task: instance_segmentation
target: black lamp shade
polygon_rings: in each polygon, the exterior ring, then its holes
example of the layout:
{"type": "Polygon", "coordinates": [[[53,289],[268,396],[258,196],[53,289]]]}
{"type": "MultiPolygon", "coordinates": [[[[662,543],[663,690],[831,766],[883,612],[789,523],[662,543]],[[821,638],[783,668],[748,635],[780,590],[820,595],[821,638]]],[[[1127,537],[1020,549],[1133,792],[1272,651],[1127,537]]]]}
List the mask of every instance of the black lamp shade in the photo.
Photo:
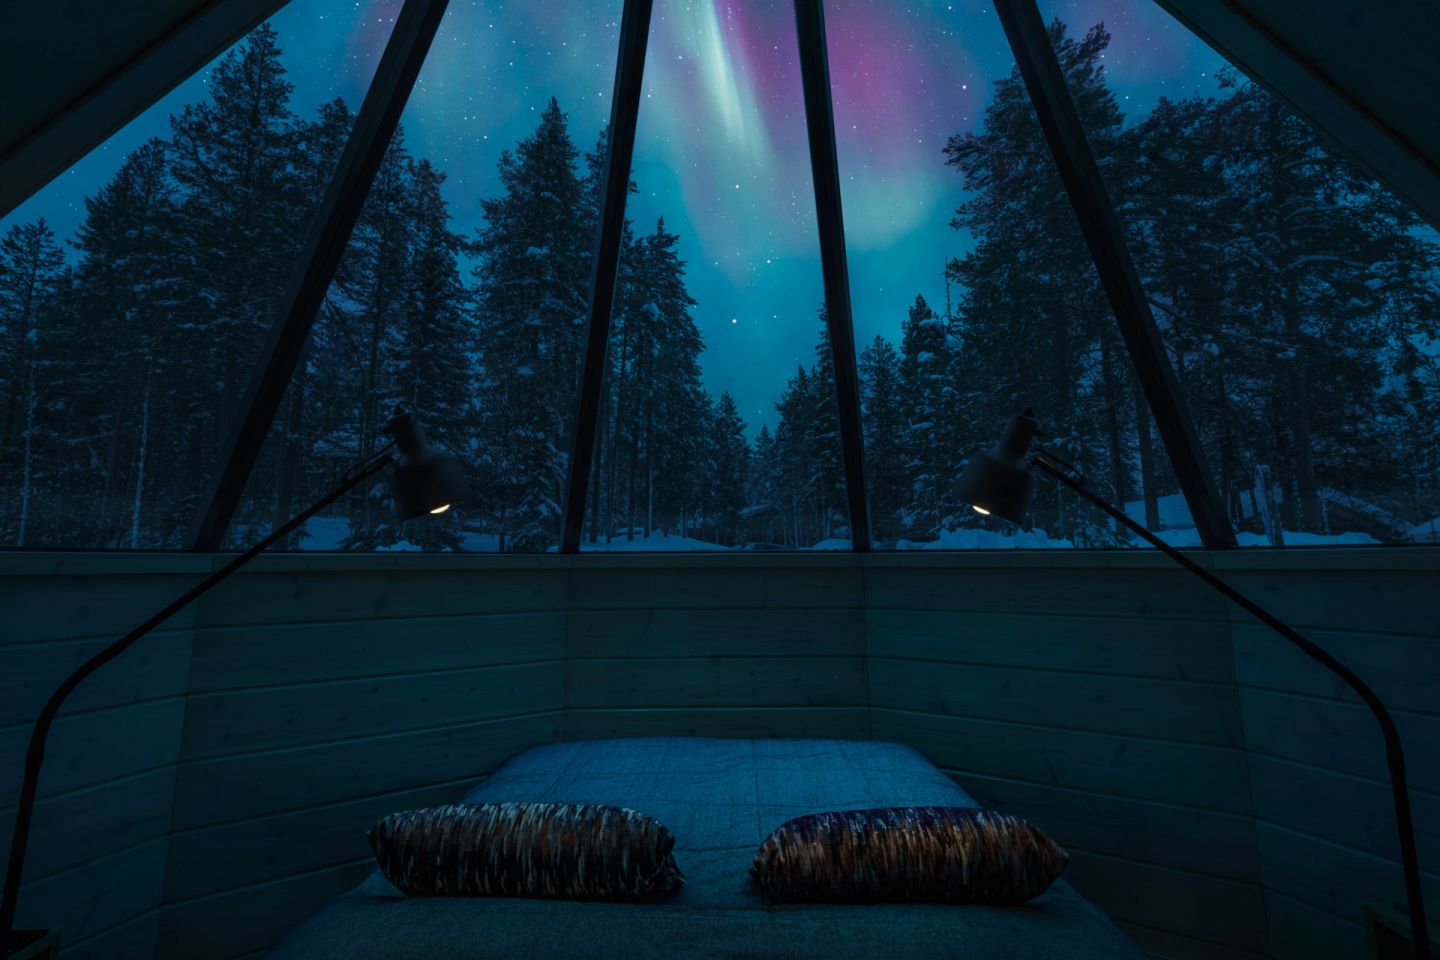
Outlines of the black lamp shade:
{"type": "Polygon", "coordinates": [[[468,485],[458,460],[450,454],[428,446],[418,457],[404,457],[397,465],[391,477],[391,489],[398,520],[405,521],[432,513],[442,512],[467,495],[468,485]]]}
{"type": "Polygon", "coordinates": [[[978,512],[996,517],[1018,525],[1022,523],[1029,509],[1034,489],[1033,477],[1025,460],[1031,441],[1038,431],[1037,423],[1027,412],[1011,418],[1001,442],[994,450],[978,453],[971,457],[962,472],[954,490],[957,498],[972,505],[978,512]]]}
{"type": "Polygon", "coordinates": [[[393,437],[399,456],[391,478],[391,490],[398,519],[402,522],[433,513],[441,513],[468,495],[468,483],[458,459],[442,450],[429,445],[413,409],[401,405],[383,429],[393,437]]]}

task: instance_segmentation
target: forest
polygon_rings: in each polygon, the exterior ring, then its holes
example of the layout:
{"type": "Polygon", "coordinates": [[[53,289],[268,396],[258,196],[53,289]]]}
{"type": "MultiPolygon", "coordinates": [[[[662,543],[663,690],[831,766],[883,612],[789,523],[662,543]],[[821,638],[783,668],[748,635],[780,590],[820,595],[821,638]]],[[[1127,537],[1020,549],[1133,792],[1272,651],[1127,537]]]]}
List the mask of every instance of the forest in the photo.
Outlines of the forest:
{"type": "MultiPolygon", "coordinates": [[[[1212,96],[1162,101],[1146,116],[1125,117],[1100,65],[1109,37],[1101,24],[1076,37],[1056,20],[1050,32],[1117,209],[1211,469],[1237,529],[1259,538],[1265,509],[1279,515],[1266,537],[1313,543],[1349,531],[1380,541],[1402,540],[1440,511],[1440,246],[1432,229],[1268,94],[1237,74],[1222,75],[1212,96]]],[[[10,225],[0,242],[0,542],[6,547],[181,548],[355,115],[341,99],[297,113],[276,32],[263,25],[214,67],[203,98],[170,117],[170,136],[145,143],[93,197],[73,238],[59,239],[43,220],[10,225]]],[[[605,147],[604,132],[575,131],[552,98],[533,133],[500,157],[498,195],[480,199],[484,223],[469,236],[453,231],[445,170],[407,150],[402,129],[392,141],[227,537],[231,547],[247,544],[306,505],[382,442],[378,430],[397,400],[415,404],[433,441],[462,458],[474,495],[446,514],[399,525],[389,519],[383,484],[354,493],[290,548],[544,551],[557,545],[582,353],[605,147]]],[[[955,500],[951,486],[968,452],[993,444],[1008,415],[1033,406],[1049,429],[1048,445],[1082,469],[1094,487],[1157,529],[1175,526],[1176,481],[1019,76],[998,78],[978,130],[953,136],[936,159],[962,179],[965,201],[948,215],[960,250],[946,267],[954,302],[897,304],[898,341],[879,336],[859,353],[872,534],[883,546],[953,546],[988,523],[955,500]]],[[[626,225],[584,536],[592,548],[657,542],[755,548],[844,546],[849,535],[825,310],[778,322],[813,324],[816,350],[775,399],[777,420],[752,436],[730,396],[706,389],[696,302],[686,288],[685,240],[660,222],[626,225]]],[[[1098,514],[1042,483],[1028,533],[990,529],[991,543],[1092,546],[1129,545],[1098,514]]]]}

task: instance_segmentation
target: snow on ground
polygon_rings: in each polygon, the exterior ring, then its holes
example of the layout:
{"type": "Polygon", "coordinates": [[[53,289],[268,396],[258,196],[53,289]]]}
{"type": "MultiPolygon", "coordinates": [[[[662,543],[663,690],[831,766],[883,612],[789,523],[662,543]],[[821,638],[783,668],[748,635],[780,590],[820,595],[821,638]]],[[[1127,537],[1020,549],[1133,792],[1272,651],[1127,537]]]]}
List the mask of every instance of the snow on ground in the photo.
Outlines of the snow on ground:
{"type": "Polygon", "coordinates": [[[314,551],[330,551],[339,550],[342,542],[349,536],[350,530],[349,519],[342,517],[329,517],[317,516],[310,519],[302,529],[299,546],[299,550],[314,551]]]}
{"type": "Polygon", "coordinates": [[[1410,540],[1422,543],[1440,543],[1440,516],[1408,529],[1407,535],[1410,540]]]}
{"type": "Polygon", "coordinates": [[[649,536],[636,536],[632,541],[618,536],[612,543],[604,540],[593,544],[587,541],[582,543],[582,551],[611,552],[666,552],[689,551],[728,551],[736,548],[678,535],[669,535],[654,530],[649,536]]]}
{"type": "Polygon", "coordinates": [[[917,541],[901,540],[896,542],[896,549],[903,550],[927,549],[932,550],[1021,549],[1071,548],[1073,544],[1068,540],[1051,539],[1043,530],[1026,531],[1017,529],[1002,532],[978,528],[961,528],[942,531],[937,539],[932,541],[917,541]]]}
{"type": "MultiPolygon", "coordinates": [[[[1194,523],[1182,493],[1157,497],[1157,503],[1160,527],[1165,528],[1193,528],[1194,523]]],[[[1143,500],[1127,501],[1123,511],[1131,518],[1142,524],[1145,522],[1145,504],[1143,500]]]]}

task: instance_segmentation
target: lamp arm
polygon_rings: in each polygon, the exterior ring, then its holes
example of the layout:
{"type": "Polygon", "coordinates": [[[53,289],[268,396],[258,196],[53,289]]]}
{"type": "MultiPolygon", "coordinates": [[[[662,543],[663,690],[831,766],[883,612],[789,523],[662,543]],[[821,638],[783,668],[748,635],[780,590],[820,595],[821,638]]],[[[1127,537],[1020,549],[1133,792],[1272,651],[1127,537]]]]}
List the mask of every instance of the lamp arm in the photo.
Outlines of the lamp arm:
{"type": "Polygon", "coordinates": [[[1429,939],[1401,738],[1389,710],[1369,686],[1349,668],[1323,648],[1306,638],[1088,488],[1078,470],[1038,446],[1027,462],[1030,466],[1058,480],[1282,636],[1343,680],[1367,705],[1377,721],[1385,742],[1414,949],[1416,960],[1430,960],[1429,939]]]}
{"type": "Polygon", "coordinates": [[[9,954],[5,947],[11,942],[28,837],[47,737],[59,709],[80,683],[102,666],[122,653],[142,637],[258,555],[286,537],[315,515],[374,474],[396,462],[392,443],[345,473],[334,488],[306,509],[204,579],[141,624],[94,655],[64,679],[51,695],[36,720],[29,743],[3,892],[0,902],[0,958],[9,954]]]}

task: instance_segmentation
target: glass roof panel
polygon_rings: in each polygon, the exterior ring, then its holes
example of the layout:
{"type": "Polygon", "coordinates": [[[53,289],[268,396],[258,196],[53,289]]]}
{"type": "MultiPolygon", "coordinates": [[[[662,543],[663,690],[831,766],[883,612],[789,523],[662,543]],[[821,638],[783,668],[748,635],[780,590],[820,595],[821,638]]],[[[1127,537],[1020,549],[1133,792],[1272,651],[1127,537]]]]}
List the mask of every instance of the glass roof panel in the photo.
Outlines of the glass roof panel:
{"type": "Polygon", "coordinates": [[[351,116],[340,103],[359,103],[382,53],[401,0],[365,0],[340,6],[326,0],[294,0],[0,221],[0,543],[7,547],[116,548],[181,548],[270,324],[273,303],[285,285],[349,131],[351,116]]]}
{"type": "Polygon", "coordinates": [[[1155,4],[1130,0],[1042,0],[1041,7],[1072,39],[1090,44],[1100,82],[1113,94],[1121,119],[1104,135],[1091,132],[1168,352],[1241,546],[1353,545],[1440,540],[1440,447],[1434,427],[1440,396],[1440,235],[1279,99],[1254,83],[1155,4]]]}
{"type": "Polygon", "coordinates": [[[590,550],[849,549],[850,542],[831,359],[822,316],[823,286],[793,10],[789,4],[660,0],[654,10],[632,172],[636,190],[628,204],[630,235],[624,252],[583,549],[590,550]]]}
{"type": "MultiPolygon", "coordinates": [[[[894,4],[872,0],[835,0],[827,6],[827,25],[866,436],[867,488],[877,546],[904,549],[1044,548],[1145,546],[1070,493],[1047,481],[1039,481],[1030,518],[1023,530],[977,514],[953,495],[960,468],[973,452],[994,447],[1010,415],[1032,407],[1047,432],[1046,446],[1083,469],[1091,484],[1143,521],[1147,493],[1161,509],[1148,517],[1151,527],[1192,526],[1072,211],[990,0],[894,4]]],[[[1084,55],[1072,46],[1063,58],[1071,76],[1086,86],[1081,110],[1091,122],[1112,123],[1114,104],[1087,73],[1084,55]]]]}
{"type": "Polygon", "coordinates": [[[471,484],[471,498],[439,516],[394,523],[383,476],[310,521],[289,546],[306,550],[547,551],[557,547],[592,270],[597,195],[595,158],[588,155],[609,117],[621,2],[450,4],[315,327],[303,368],[291,382],[230,534],[233,544],[248,542],[280,517],[295,513],[335,484],[340,472],[382,446],[381,426],[399,401],[415,405],[429,440],[460,458],[471,484]]]}

